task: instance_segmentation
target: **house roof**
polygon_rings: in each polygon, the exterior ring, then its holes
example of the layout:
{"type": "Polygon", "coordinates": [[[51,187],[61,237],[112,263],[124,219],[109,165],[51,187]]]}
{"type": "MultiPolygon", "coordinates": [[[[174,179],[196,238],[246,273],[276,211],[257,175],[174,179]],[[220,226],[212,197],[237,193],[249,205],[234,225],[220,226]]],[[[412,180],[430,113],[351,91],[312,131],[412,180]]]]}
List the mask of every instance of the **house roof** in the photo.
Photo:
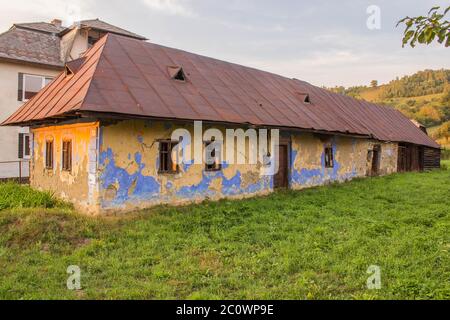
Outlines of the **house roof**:
{"type": "Polygon", "coordinates": [[[79,22],[68,28],[56,24],[43,22],[14,24],[7,32],[0,34],[0,59],[5,59],[13,61],[37,64],[59,68],[64,68],[64,62],[61,56],[61,36],[76,27],[91,28],[100,31],[114,33],[141,40],[147,40],[146,38],[118,27],[112,25],[98,19],[92,20],[84,20],[79,22]]]}
{"type": "Polygon", "coordinates": [[[26,29],[48,33],[58,34],[63,31],[66,28],[52,23],[42,22],[34,22],[32,23],[24,23],[14,24],[15,27],[23,29],[26,29]]]}
{"type": "Polygon", "coordinates": [[[144,117],[164,119],[195,120],[292,128],[366,136],[383,141],[405,142],[439,148],[437,144],[397,110],[333,93],[305,82],[234,64],[155,44],[109,34],[96,43],[86,54],[82,65],[71,75],[62,74],[5,121],[3,125],[26,125],[77,117],[85,113],[95,113],[100,117],[106,113],[122,117],[144,117]],[[187,81],[173,80],[170,70],[181,67],[187,81]],[[307,93],[309,103],[304,99],[307,93]]]}
{"type": "Polygon", "coordinates": [[[61,61],[60,50],[60,39],[54,31],[58,30],[49,26],[52,24],[40,23],[31,23],[29,24],[21,24],[15,25],[6,32],[0,35],[0,59],[4,59],[51,66],[62,68],[65,64],[61,61]]]}
{"type": "Polygon", "coordinates": [[[78,26],[82,28],[90,28],[95,30],[102,31],[125,36],[133,38],[140,40],[149,40],[142,36],[137,34],[118,27],[110,24],[101,20],[97,19],[85,20],[80,21],[74,24],[72,28],[68,28],[61,33],[63,34],[70,30],[74,27],[78,26]]]}

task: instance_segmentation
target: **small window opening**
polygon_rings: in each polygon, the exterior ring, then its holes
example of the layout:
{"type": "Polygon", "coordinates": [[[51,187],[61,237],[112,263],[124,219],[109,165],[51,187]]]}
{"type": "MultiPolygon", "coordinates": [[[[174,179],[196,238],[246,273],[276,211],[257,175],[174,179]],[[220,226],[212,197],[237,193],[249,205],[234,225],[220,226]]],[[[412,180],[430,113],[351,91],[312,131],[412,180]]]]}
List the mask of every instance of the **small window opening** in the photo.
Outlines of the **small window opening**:
{"type": "Polygon", "coordinates": [[[301,102],[306,104],[310,104],[311,102],[309,94],[305,93],[303,93],[297,92],[297,97],[301,102]]]}
{"type": "Polygon", "coordinates": [[[325,167],[328,168],[332,168],[334,167],[334,163],[333,148],[331,147],[326,147],[325,150],[325,167]]]}
{"type": "Polygon", "coordinates": [[[221,158],[221,151],[220,153],[221,144],[217,141],[214,140],[210,141],[206,141],[205,144],[205,171],[210,172],[221,171],[222,169],[221,158]]]}
{"type": "Polygon", "coordinates": [[[99,40],[98,37],[88,36],[88,48],[90,48],[95,45],[95,43],[99,40]]]}
{"type": "Polygon", "coordinates": [[[182,67],[168,67],[168,70],[170,75],[172,79],[185,82],[186,80],[186,76],[182,67]]]}
{"type": "Polygon", "coordinates": [[[31,134],[19,133],[18,140],[18,158],[21,159],[29,159],[31,155],[31,134]]]}
{"type": "Polygon", "coordinates": [[[62,170],[65,171],[69,171],[69,173],[72,169],[72,141],[70,140],[65,140],[64,142],[63,140],[62,155],[62,170]]]}
{"type": "Polygon", "coordinates": [[[31,154],[30,140],[30,136],[29,134],[25,134],[24,137],[24,154],[25,158],[29,158],[31,154]]]}
{"type": "Polygon", "coordinates": [[[160,141],[159,144],[159,167],[158,172],[161,173],[177,173],[179,172],[179,168],[178,164],[173,162],[172,159],[172,155],[173,149],[177,146],[179,142],[175,141],[160,141]]]}
{"type": "Polygon", "coordinates": [[[174,78],[176,80],[182,81],[186,81],[186,79],[184,73],[182,69],[180,69],[180,70],[176,75],[174,78]]]}
{"type": "Polygon", "coordinates": [[[46,154],[45,161],[46,169],[53,169],[53,140],[47,140],[46,143],[46,154]]]}
{"type": "Polygon", "coordinates": [[[72,75],[73,73],[70,69],[70,68],[66,66],[65,69],[65,75],[68,76],[72,75]]]}

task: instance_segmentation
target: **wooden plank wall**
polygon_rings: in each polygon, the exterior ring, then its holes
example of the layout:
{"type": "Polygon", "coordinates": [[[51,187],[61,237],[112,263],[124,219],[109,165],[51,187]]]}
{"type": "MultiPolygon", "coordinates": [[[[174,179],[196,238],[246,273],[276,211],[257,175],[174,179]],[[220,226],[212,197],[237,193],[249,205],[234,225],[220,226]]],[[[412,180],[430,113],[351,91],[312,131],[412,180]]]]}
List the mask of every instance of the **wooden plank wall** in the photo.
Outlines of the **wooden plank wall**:
{"type": "Polygon", "coordinates": [[[441,150],[432,148],[424,148],[424,170],[429,170],[436,169],[440,168],[441,152],[441,150]]]}

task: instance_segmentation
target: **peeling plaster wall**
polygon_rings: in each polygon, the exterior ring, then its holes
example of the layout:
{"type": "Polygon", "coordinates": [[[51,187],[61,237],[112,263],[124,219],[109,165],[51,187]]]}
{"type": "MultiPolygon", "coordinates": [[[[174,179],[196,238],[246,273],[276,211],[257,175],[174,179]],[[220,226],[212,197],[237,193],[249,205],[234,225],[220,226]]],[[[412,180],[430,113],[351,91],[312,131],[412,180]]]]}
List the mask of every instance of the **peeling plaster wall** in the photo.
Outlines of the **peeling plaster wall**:
{"type": "Polygon", "coordinates": [[[85,212],[94,214],[98,214],[98,198],[97,165],[98,161],[97,152],[97,141],[98,123],[88,123],[40,128],[32,130],[34,142],[32,148],[33,157],[30,180],[31,186],[41,190],[53,191],[57,196],[73,203],[75,207],[85,212]],[[72,139],[72,172],[62,171],[62,143],[63,139],[72,139]],[[53,169],[46,169],[45,162],[46,140],[53,140],[53,169]]]}
{"type": "MultiPolygon", "coordinates": [[[[159,158],[159,139],[170,139],[172,132],[178,128],[184,128],[190,131],[194,140],[193,125],[174,125],[169,122],[147,121],[135,120],[137,121],[124,121],[111,125],[102,126],[100,130],[100,150],[99,173],[100,201],[102,210],[131,210],[164,203],[177,204],[202,201],[206,199],[217,200],[223,198],[241,198],[259,194],[268,194],[273,188],[273,177],[260,177],[259,172],[259,166],[246,164],[240,165],[230,165],[223,161],[221,171],[215,172],[205,172],[205,166],[197,164],[183,165],[178,174],[158,174],[159,158]]],[[[223,133],[225,137],[225,127],[217,127],[223,133]]],[[[193,159],[193,140],[191,146],[193,159]]],[[[204,126],[204,131],[209,128],[204,126]]]]}
{"type": "MultiPolygon", "coordinates": [[[[274,190],[274,177],[260,176],[260,165],[222,163],[222,170],[217,172],[206,172],[204,164],[184,164],[176,174],[158,174],[159,160],[159,140],[170,140],[172,132],[179,128],[187,129],[194,140],[193,124],[178,124],[160,121],[127,120],[108,124],[90,123],[49,127],[33,129],[33,158],[31,180],[31,185],[42,190],[50,190],[60,197],[71,201],[82,211],[93,214],[105,213],[111,211],[129,211],[159,204],[182,204],[202,201],[206,199],[239,198],[268,194],[274,190]],[[73,152],[72,172],[61,171],[61,155],[62,141],[67,138],[72,138],[73,152]],[[54,170],[45,170],[45,143],[47,139],[54,139],[54,170]]],[[[282,143],[289,144],[289,184],[292,189],[299,189],[321,185],[333,182],[342,182],[358,177],[370,176],[372,165],[367,153],[376,145],[381,146],[379,174],[389,174],[397,171],[398,147],[396,143],[385,143],[371,140],[337,136],[326,136],[309,133],[296,133],[282,132],[282,143]],[[334,159],[334,168],[325,168],[324,146],[332,147],[334,159]]],[[[225,129],[230,127],[217,127],[225,137],[225,129]]],[[[222,157],[226,159],[226,140],[222,157]]],[[[194,157],[193,140],[190,147],[194,157]]],[[[203,131],[210,128],[204,124],[203,131]]]]}
{"type": "Polygon", "coordinates": [[[397,157],[398,155],[397,144],[391,143],[383,143],[370,140],[337,136],[332,137],[325,142],[316,135],[309,133],[293,134],[291,138],[290,177],[290,184],[292,189],[299,189],[321,185],[333,182],[343,182],[354,178],[371,176],[372,159],[368,159],[368,151],[373,149],[374,145],[380,145],[381,149],[379,174],[382,175],[393,173],[397,171],[397,157]],[[334,168],[325,168],[325,146],[331,146],[333,150],[334,168]]]}

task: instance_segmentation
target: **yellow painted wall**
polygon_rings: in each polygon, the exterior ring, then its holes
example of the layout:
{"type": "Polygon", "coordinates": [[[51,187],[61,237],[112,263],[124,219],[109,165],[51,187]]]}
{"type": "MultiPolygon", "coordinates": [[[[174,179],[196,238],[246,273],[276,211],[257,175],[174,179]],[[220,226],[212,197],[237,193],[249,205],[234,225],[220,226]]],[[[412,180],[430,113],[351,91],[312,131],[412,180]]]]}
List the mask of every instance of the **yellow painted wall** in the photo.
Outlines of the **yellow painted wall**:
{"type": "MultiPolygon", "coordinates": [[[[128,211],[160,204],[182,204],[202,201],[206,199],[217,200],[223,198],[241,198],[273,192],[273,177],[260,176],[260,165],[246,164],[228,164],[223,160],[223,170],[216,172],[206,172],[204,164],[181,165],[179,173],[169,174],[158,174],[159,158],[159,140],[170,140],[173,131],[178,128],[186,128],[194,138],[193,124],[178,124],[160,121],[128,120],[105,124],[92,123],[50,127],[34,129],[34,158],[31,179],[32,186],[42,189],[54,191],[60,197],[74,202],[77,208],[95,214],[113,211],[128,211]],[[61,171],[61,148],[63,138],[73,138],[73,169],[71,173],[61,171]],[[45,141],[50,138],[55,140],[55,165],[52,171],[45,169],[45,141]]],[[[368,159],[368,152],[376,144],[381,145],[380,174],[396,173],[397,159],[397,145],[393,143],[385,143],[364,139],[334,136],[324,137],[309,133],[292,133],[284,132],[283,136],[287,136],[290,148],[290,169],[289,180],[291,188],[298,189],[335,182],[341,182],[370,175],[371,163],[368,159]],[[334,168],[324,168],[324,146],[332,146],[335,162],[334,168]]],[[[226,127],[216,127],[226,136],[225,131],[226,127]]],[[[222,158],[226,159],[226,140],[222,158]]],[[[203,131],[208,130],[209,126],[203,125],[203,131]]],[[[193,140],[191,146],[193,159],[193,140]]]]}
{"type": "Polygon", "coordinates": [[[57,126],[53,126],[42,128],[37,128],[32,130],[34,143],[33,148],[33,159],[30,180],[31,186],[35,187],[41,190],[48,190],[53,192],[60,198],[73,202],[77,208],[94,214],[98,212],[98,186],[96,177],[97,167],[97,137],[98,123],[88,123],[84,124],[80,124],[57,126]],[[70,139],[72,142],[72,172],[62,170],[62,144],[64,139],[70,139]],[[53,140],[54,150],[53,158],[53,170],[46,169],[45,162],[46,140],[53,140]]]}
{"type": "Polygon", "coordinates": [[[324,139],[319,136],[311,133],[292,134],[291,161],[291,187],[294,189],[299,189],[326,184],[332,182],[341,182],[353,179],[359,177],[371,176],[372,159],[368,159],[368,151],[373,149],[374,145],[380,145],[381,149],[379,172],[380,176],[393,173],[397,171],[397,157],[398,155],[397,144],[393,143],[385,143],[371,140],[339,136],[330,137],[330,139],[324,139]],[[334,163],[334,168],[325,168],[324,159],[324,150],[325,146],[333,147],[334,163]]]}
{"type": "MultiPolygon", "coordinates": [[[[259,166],[246,164],[242,165],[227,165],[224,161],[222,172],[205,172],[205,165],[196,164],[182,166],[178,174],[158,174],[159,140],[164,139],[170,139],[172,132],[177,128],[185,128],[190,131],[193,138],[193,125],[173,125],[169,122],[145,121],[125,121],[102,127],[101,132],[99,178],[102,209],[117,209],[130,210],[162,203],[178,204],[201,201],[207,199],[217,200],[224,197],[235,198],[242,198],[257,194],[265,194],[271,191],[271,177],[260,177],[259,166]]],[[[225,136],[224,127],[217,127],[225,136]]],[[[204,125],[204,130],[209,129],[204,125]]]]}

